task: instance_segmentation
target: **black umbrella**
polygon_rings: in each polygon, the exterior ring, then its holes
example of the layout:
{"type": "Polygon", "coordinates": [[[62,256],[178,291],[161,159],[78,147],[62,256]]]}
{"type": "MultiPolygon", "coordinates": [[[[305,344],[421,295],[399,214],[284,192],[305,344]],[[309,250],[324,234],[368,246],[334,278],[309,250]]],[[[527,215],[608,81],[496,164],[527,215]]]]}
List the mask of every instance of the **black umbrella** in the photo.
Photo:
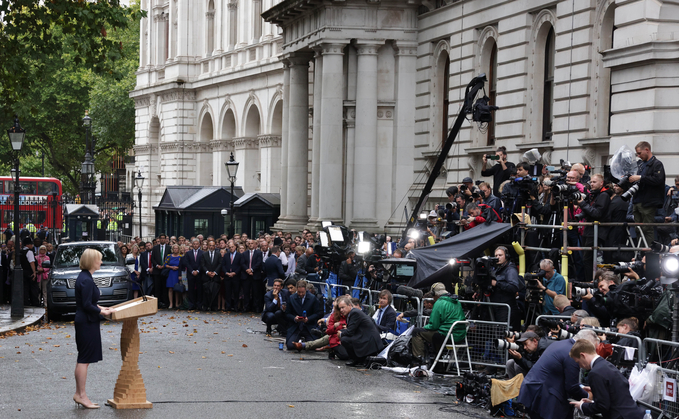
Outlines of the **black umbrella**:
{"type": "Polygon", "coordinates": [[[495,242],[507,231],[513,227],[508,223],[492,223],[489,225],[483,224],[431,246],[423,247],[412,251],[417,263],[416,273],[408,283],[408,287],[419,288],[427,287],[437,282],[449,282],[456,268],[449,264],[451,258],[470,258],[480,256],[482,251],[490,246],[495,242]]]}

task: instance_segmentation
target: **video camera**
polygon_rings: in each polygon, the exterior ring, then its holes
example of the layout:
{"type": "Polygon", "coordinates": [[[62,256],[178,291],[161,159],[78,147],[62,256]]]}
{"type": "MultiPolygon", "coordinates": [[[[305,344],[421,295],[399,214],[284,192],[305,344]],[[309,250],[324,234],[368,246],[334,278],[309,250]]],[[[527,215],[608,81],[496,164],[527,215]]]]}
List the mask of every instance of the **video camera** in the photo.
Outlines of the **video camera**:
{"type": "Polygon", "coordinates": [[[559,173],[558,177],[550,179],[545,179],[543,183],[552,189],[556,200],[573,202],[588,198],[588,194],[580,192],[580,191],[576,185],[568,185],[566,177],[566,172],[562,170],[556,170],[549,173],[559,173]]]}
{"type": "Polygon", "coordinates": [[[320,256],[323,261],[327,262],[336,270],[343,260],[347,259],[349,251],[353,250],[352,243],[352,233],[346,226],[336,225],[329,225],[324,227],[319,233],[320,243],[315,246],[314,251],[320,256]]]}
{"type": "Polygon", "coordinates": [[[495,279],[495,274],[492,268],[498,265],[499,259],[495,257],[484,256],[474,260],[474,275],[472,279],[472,284],[478,287],[481,292],[486,293],[490,293],[492,289],[492,280],[495,279]]]}

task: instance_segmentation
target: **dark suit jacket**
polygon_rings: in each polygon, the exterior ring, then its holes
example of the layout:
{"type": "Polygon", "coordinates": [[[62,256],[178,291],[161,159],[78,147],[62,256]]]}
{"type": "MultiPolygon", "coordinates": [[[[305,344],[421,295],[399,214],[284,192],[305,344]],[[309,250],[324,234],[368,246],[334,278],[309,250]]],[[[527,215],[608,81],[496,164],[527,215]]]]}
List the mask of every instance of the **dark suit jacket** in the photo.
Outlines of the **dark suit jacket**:
{"type": "Polygon", "coordinates": [[[227,251],[222,259],[222,267],[225,279],[233,280],[237,280],[241,279],[242,259],[242,255],[236,251],[234,255],[233,262],[231,262],[231,254],[227,251]],[[226,273],[230,273],[232,272],[236,274],[233,278],[226,275],[226,273]]]}
{"type": "MultiPolygon", "coordinates": [[[[270,312],[275,313],[279,308],[279,306],[273,302],[273,291],[269,291],[264,295],[265,307],[265,312],[270,312]]],[[[281,309],[283,304],[287,304],[290,298],[289,291],[285,289],[281,289],[279,296],[281,307],[281,309]]]]}
{"type": "Polygon", "coordinates": [[[262,276],[263,262],[263,255],[260,249],[254,249],[252,256],[252,262],[250,265],[250,250],[246,250],[242,255],[242,266],[241,270],[243,279],[248,279],[261,280],[262,276]],[[246,270],[250,268],[251,265],[253,274],[251,276],[246,273],[246,270]]]}
{"type": "Polygon", "coordinates": [[[308,292],[307,291],[303,305],[298,293],[291,295],[287,304],[285,313],[289,324],[288,337],[295,329],[299,327],[295,320],[295,316],[303,316],[303,312],[306,311],[308,321],[307,322],[304,327],[310,328],[315,326],[317,321],[320,317],[319,314],[318,301],[315,296],[308,292]]]}
{"type": "Polygon", "coordinates": [[[347,328],[341,332],[340,338],[341,344],[350,344],[358,357],[363,357],[375,355],[382,350],[384,346],[381,339],[380,334],[373,320],[360,309],[354,308],[349,312],[347,319],[347,328]]]}
{"type": "MultiPolygon", "coordinates": [[[[140,267],[141,279],[144,279],[148,277],[147,270],[149,268],[148,263],[148,258],[149,252],[142,252],[140,255],[140,267]]],[[[153,255],[152,257],[152,265],[153,263],[153,255]]]]}
{"type": "Polygon", "coordinates": [[[264,269],[266,280],[268,286],[272,286],[275,279],[279,278],[285,280],[285,272],[283,268],[282,263],[280,259],[274,255],[270,255],[264,263],[264,269]]]}
{"type": "Polygon", "coordinates": [[[221,255],[219,251],[215,249],[214,252],[214,256],[212,262],[210,259],[210,252],[208,251],[203,252],[203,255],[201,261],[201,265],[204,283],[211,280],[207,273],[208,272],[216,272],[217,274],[212,280],[213,282],[217,282],[220,280],[219,275],[221,268],[222,259],[221,255]]]}
{"type": "Polygon", "coordinates": [[[90,272],[84,270],[77,276],[75,287],[76,308],[75,323],[86,323],[99,322],[100,309],[96,306],[100,296],[100,292],[98,288],[95,284],[92,276],[90,272]]]}
{"type": "Polygon", "coordinates": [[[593,403],[584,403],[582,406],[583,413],[587,416],[593,416],[597,413],[601,413],[604,419],[642,419],[645,413],[643,409],[637,406],[630,394],[628,380],[622,375],[618,369],[609,362],[602,358],[599,358],[594,361],[593,366],[588,375],[588,379],[593,395],[593,403]]]}
{"type": "Polygon", "coordinates": [[[197,257],[194,257],[194,250],[192,249],[186,252],[182,259],[183,266],[187,268],[187,278],[193,278],[192,271],[198,271],[196,278],[200,278],[202,274],[201,262],[202,256],[204,252],[200,249],[197,250],[197,257]]]}
{"type": "Polygon", "coordinates": [[[397,314],[393,307],[389,305],[386,308],[380,320],[379,324],[375,324],[381,333],[385,333],[391,330],[395,330],[395,326],[397,314]]]}
{"type": "Polygon", "coordinates": [[[518,402],[523,404],[529,411],[536,412],[544,419],[559,419],[572,418],[573,408],[569,403],[568,398],[579,400],[588,396],[586,392],[579,387],[579,375],[580,369],[574,360],[568,356],[574,342],[573,338],[553,343],[549,346],[527,374],[521,386],[518,402]]]}
{"type": "Polygon", "coordinates": [[[161,253],[161,249],[160,245],[154,246],[152,250],[152,258],[154,270],[154,274],[160,275],[160,269],[157,268],[158,265],[165,265],[165,259],[167,255],[171,254],[171,246],[166,244],[164,248],[164,253],[165,254],[161,253]]]}

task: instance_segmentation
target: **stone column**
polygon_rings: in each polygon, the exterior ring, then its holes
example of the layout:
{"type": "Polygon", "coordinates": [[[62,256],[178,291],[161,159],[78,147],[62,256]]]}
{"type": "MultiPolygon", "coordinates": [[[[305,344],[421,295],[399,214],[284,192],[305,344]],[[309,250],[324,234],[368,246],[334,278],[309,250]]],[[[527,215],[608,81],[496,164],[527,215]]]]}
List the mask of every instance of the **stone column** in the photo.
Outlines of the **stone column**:
{"type": "Polygon", "coordinates": [[[189,19],[185,17],[189,14],[188,0],[178,0],[178,9],[177,14],[183,18],[177,18],[177,31],[176,42],[177,52],[176,56],[177,60],[184,59],[188,56],[188,33],[189,19]]]}
{"type": "Polygon", "coordinates": [[[215,4],[215,17],[214,26],[215,30],[214,39],[214,48],[213,55],[219,55],[223,50],[223,30],[224,26],[223,17],[223,2],[218,0],[215,4]]]}
{"type": "Polygon", "coordinates": [[[376,231],[377,227],[375,195],[376,191],[377,161],[377,53],[380,43],[359,43],[357,47],[358,58],[357,65],[356,106],[354,160],[353,213],[350,227],[360,230],[376,231]]]}
{"type": "MultiPolygon", "coordinates": [[[[401,197],[406,196],[408,190],[413,181],[413,141],[415,129],[414,125],[416,96],[415,85],[412,81],[416,78],[417,42],[404,42],[398,41],[396,45],[396,65],[397,71],[395,83],[396,87],[394,118],[394,154],[392,178],[393,184],[392,203],[384,206],[389,209],[387,217],[396,206],[401,197]]],[[[401,222],[402,215],[397,210],[391,220],[395,222],[401,222]]]]}
{"type": "Polygon", "coordinates": [[[322,84],[323,59],[321,50],[317,48],[314,58],[313,110],[312,152],[311,185],[311,195],[310,222],[312,224],[318,222],[319,198],[320,152],[321,134],[322,84]]]}
{"type": "Polygon", "coordinates": [[[355,102],[352,101],[345,105],[345,111],[346,145],[346,171],[347,171],[345,179],[346,184],[345,193],[345,219],[349,220],[353,219],[354,174],[354,155],[353,151],[355,146],[355,123],[356,113],[355,102]]]}
{"type": "Polygon", "coordinates": [[[308,220],[307,212],[308,168],[308,110],[309,106],[308,89],[308,68],[311,57],[310,53],[296,53],[288,58],[290,66],[288,121],[288,146],[287,185],[286,220],[291,227],[298,226],[301,230],[308,220]]]}
{"type": "Polygon", "coordinates": [[[282,62],[284,67],[283,88],[282,130],[281,137],[281,200],[279,222],[277,222],[275,227],[278,229],[283,229],[283,226],[287,216],[288,166],[288,145],[289,137],[288,133],[289,119],[289,104],[290,82],[290,70],[288,61],[285,58],[282,62]]]}
{"type": "Polygon", "coordinates": [[[281,171],[281,136],[267,134],[258,136],[260,155],[260,174],[261,178],[260,191],[264,193],[279,193],[280,189],[281,171]]]}
{"type": "Polygon", "coordinates": [[[237,17],[238,9],[238,5],[237,0],[229,0],[228,5],[228,44],[228,50],[233,50],[237,42],[238,31],[238,27],[237,23],[238,21],[237,17]]]}
{"type": "Polygon", "coordinates": [[[262,0],[252,0],[253,13],[252,14],[253,18],[252,33],[252,43],[258,43],[262,35],[262,23],[263,21],[261,16],[262,10],[262,0]]]}

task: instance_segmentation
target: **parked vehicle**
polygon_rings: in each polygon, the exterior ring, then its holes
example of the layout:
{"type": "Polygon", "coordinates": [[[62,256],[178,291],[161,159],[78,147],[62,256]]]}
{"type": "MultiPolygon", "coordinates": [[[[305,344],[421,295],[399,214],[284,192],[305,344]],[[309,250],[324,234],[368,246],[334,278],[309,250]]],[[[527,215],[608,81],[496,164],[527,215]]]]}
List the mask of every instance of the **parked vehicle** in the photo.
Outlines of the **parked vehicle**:
{"type": "Polygon", "coordinates": [[[101,269],[94,273],[93,278],[101,294],[98,304],[102,306],[112,306],[129,300],[129,282],[130,276],[122,254],[116,243],[104,241],[88,241],[62,244],[58,246],[54,262],[44,262],[43,266],[50,268],[47,290],[47,305],[49,318],[54,319],[63,314],[74,313],[76,308],[75,293],[75,282],[81,270],[79,266],[80,257],[85,249],[92,248],[100,251],[103,255],[101,269]]]}

